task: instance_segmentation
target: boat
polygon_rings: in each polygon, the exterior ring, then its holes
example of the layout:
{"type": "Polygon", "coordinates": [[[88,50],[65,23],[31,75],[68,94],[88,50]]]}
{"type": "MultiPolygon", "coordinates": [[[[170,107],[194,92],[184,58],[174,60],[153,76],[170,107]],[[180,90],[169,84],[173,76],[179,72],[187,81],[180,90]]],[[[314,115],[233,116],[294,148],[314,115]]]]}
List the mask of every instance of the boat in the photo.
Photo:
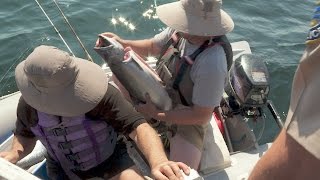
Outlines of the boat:
{"type": "MultiPolygon", "coordinates": [[[[269,75],[265,67],[263,67],[263,61],[255,56],[253,56],[248,42],[244,41],[231,43],[233,51],[234,68],[229,71],[228,85],[222,98],[221,105],[213,114],[208,132],[213,134],[213,138],[204,140],[214,145],[204,149],[209,156],[215,155],[217,160],[214,166],[199,172],[193,171],[193,175],[185,179],[225,180],[231,180],[246,179],[256,163],[265,152],[271,147],[272,143],[268,143],[260,145],[257,142],[263,133],[255,134],[249,122],[254,121],[264,124],[266,119],[263,112],[266,109],[270,110],[272,117],[278,125],[281,130],[282,122],[275,108],[271,101],[266,98],[269,91],[269,86],[268,81],[269,75]],[[240,78],[249,78],[248,74],[237,75],[239,67],[242,73],[255,73],[253,79],[257,84],[242,83],[240,78]],[[246,67],[235,66],[236,62],[241,63],[249,62],[246,67]],[[216,154],[218,149],[219,155],[216,154]]],[[[47,179],[45,168],[46,160],[44,156],[46,152],[42,144],[38,141],[34,150],[27,156],[15,165],[8,162],[0,158],[0,178],[9,179],[19,179],[23,177],[30,179],[47,179]],[[12,176],[13,171],[16,176],[12,176]]],[[[5,151],[10,149],[13,137],[12,132],[16,118],[16,109],[21,92],[17,92],[1,97],[0,98],[0,152],[5,151]]],[[[144,168],[149,168],[143,165],[143,158],[139,157],[139,153],[135,153],[133,157],[138,166],[144,168]]],[[[156,58],[151,58],[147,62],[150,67],[155,68],[156,64],[156,58]]],[[[105,64],[101,66],[109,76],[113,73],[105,64]]],[[[129,154],[137,151],[134,146],[127,146],[129,154]]]]}

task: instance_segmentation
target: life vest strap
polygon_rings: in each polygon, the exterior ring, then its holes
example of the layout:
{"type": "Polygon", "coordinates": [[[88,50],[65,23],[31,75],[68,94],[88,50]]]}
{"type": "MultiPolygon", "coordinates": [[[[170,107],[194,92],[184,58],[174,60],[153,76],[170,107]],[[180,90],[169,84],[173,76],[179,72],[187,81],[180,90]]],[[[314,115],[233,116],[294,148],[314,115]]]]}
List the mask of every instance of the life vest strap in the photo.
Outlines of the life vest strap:
{"type": "Polygon", "coordinates": [[[161,59],[164,55],[169,47],[172,45],[174,46],[178,44],[181,38],[181,35],[176,31],[175,30],[171,37],[166,43],[162,49],[158,58],[158,60],[162,60],[161,59]]]}
{"type": "Polygon", "coordinates": [[[198,55],[210,46],[208,46],[209,44],[209,40],[207,40],[194,52],[189,56],[183,56],[182,59],[182,63],[178,71],[176,78],[174,79],[173,86],[174,89],[177,90],[179,85],[182,80],[186,70],[189,65],[192,65],[198,55]]]}

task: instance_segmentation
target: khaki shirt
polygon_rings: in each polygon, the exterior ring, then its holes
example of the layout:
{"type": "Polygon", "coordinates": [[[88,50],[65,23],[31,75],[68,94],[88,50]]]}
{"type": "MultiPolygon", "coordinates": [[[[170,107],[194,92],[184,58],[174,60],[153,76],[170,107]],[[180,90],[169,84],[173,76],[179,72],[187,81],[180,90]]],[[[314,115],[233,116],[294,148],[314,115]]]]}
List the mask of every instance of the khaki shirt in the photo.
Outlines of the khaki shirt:
{"type": "Polygon", "coordinates": [[[320,34],[318,28],[320,27],[320,23],[312,28],[310,30],[309,36],[307,42],[307,46],[305,51],[301,59],[298,67],[294,77],[290,105],[287,118],[285,125],[286,130],[288,134],[292,137],[308,151],[312,154],[317,158],[320,159],[320,34]]]}

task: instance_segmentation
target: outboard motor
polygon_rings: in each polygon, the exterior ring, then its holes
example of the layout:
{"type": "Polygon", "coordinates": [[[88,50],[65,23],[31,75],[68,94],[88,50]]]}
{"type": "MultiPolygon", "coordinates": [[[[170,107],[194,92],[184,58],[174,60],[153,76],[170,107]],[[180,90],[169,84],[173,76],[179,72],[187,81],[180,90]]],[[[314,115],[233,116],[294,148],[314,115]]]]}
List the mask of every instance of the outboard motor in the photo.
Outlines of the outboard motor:
{"type": "Polygon", "coordinates": [[[248,107],[260,107],[265,105],[267,101],[267,97],[269,92],[269,73],[266,66],[263,61],[254,56],[250,54],[245,54],[235,60],[229,72],[228,83],[226,90],[226,93],[230,96],[234,96],[239,106],[248,107]]]}
{"type": "MultiPolygon", "coordinates": [[[[244,54],[234,61],[229,71],[228,80],[225,89],[226,94],[223,99],[221,104],[222,114],[225,120],[225,125],[228,131],[227,137],[225,137],[230,151],[242,151],[258,145],[258,141],[261,137],[263,132],[258,135],[254,134],[253,128],[249,127],[250,121],[260,123],[261,121],[264,125],[264,119],[263,108],[268,107],[279,126],[282,127],[282,122],[271,101],[267,99],[270,87],[269,86],[269,72],[264,62],[258,57],[251,54],[244,54]]],[[[263,131],[263,127],[261,131],[263,131]]]]}
{"type": "Polygon", "coordinates": [[[225,90],[228,96],[229,96],[228,100],[230,106],[234,112],[238,112],[247,117],[248,117],[257,113],[253,112],[258,109],[258,113],[261,113],[261,107],[266,106],[269,89],[269,73],[267,68],[263,61],[259,58],[251,54],[245,54],[236,59],[230,69],[228,78],[228,82],[225,90]]]}

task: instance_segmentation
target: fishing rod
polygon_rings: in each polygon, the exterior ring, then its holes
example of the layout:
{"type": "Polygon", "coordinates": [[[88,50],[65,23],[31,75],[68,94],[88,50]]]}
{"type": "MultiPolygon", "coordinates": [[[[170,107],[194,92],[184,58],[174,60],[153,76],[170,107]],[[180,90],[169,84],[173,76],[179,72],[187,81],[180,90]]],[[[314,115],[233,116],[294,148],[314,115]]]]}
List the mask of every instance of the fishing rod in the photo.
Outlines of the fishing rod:
{"type": "Polygon", "coordinates": [[[86,48],[85,47],[80,39],[72,26],[69,22],[67,18],[62,10],[56,0],[53,0],[53,2],[54,2],[56,6],[59,10],[63,18],[68,25],[74,35],[78,41],[80,45],[86,54],[88,59],[89,60],[93,62],[93,60],[90,55],[86,48]]]}
{"type": "Polygon", "coordinates": [[[46,17],[47,19],[53,27],[55,31],[59,36],[60,38],[63,42],[69,51],[72,55],[73,56],[75,57],[74,53],[72,51],[62,36],[59,31],[53,23],[49,16],[47,14],[44,10],[41,5],[38,1],[39,0],[35,0],[35,1],[38,5],[40,9],[41,9],[43,13],[46,17]]]}
{"type": "MultiPolygon", "coordinates": [[[[53,0],[53,1],[58,9],[64,20],[69,27],[79,43],[82,49],[83,49],[87,56],[87,59],[93,62],[93,61],[90,55],[85,47],[78,36],[71,24],[69,22],[56,0],[53,0]]],[[[75,56],[74,54],[62,36],[59,31],[53,23],[52,21],[47,14],[41,5],[38,1],[39,0],[35,0],[35,1],[38,5],[41,10],[55,30],[56,32],[62,40],[72,55],[75,56]]]]}

